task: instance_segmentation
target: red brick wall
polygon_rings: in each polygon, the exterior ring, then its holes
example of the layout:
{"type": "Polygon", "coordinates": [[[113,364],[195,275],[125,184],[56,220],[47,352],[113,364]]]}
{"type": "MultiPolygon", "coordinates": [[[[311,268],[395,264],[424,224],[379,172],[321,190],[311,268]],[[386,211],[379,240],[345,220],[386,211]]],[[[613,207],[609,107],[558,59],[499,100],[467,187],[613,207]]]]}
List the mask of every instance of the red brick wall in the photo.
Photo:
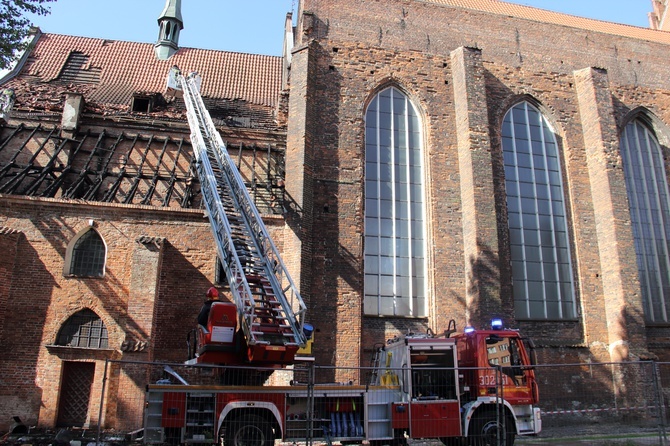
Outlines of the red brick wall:
{"type": "MultiPolygon", "coordinates": [[[[401,331],[444,330],[452,317],[462,329],[467,319],[481,326],[491,312],[501,313],[542,345],[540,357],[543,362],[573,362],[586,359],[609,360],[611,348],[630,343],[631,354],[645,356],[650,348],[661,355],[670,345],[669,327],[641,328],[640,299],[630,232],[616,138],[628,118],[641,106],[654,114],[654,127],[666,145],[670,120],[670,83],[667,79],[667,45],[412,0],[303,0],[299,31],[303,44],[294,50],[288,109],[286,167],[287,215],[269,222],[281,251],[308,304],[308,319],[316,328],[315,356],[320,364],[367,365],[373,345],[401,331]],[[393,84],[405,92],[420,111],[424,127],[429,256],[430,317],[414,319],[364,317],[362,311],[363,237],[364,114],[368,102],[379,90],[393,84]],[[509,107],[524,99],[534,102],[555,128],[561,147],[580,318],[573,322],[512,321],[512,291],[500,135],[501,122],[509,107]],[[587,90],[594,88],[593,96],[612,101],[591,109],[587,90]],[[584,84],[585,69],[599,67],[591,84],[584,84]],[[604,126],[595,133],[594,122],[604,126]],[[598,178],[609,179],[605,188],[598,178]]],[[[209,226],[200,211],[0,197],[0,224],[18,235],[0,234],[0,250],[16,254],[0,261],[0,422],[18,414],[28,424],[52,425],[56,418],[62,360],[96,361],[96,384],[105,358],[182,361],[185,356],[185,339],[203,299],[203,293],[214,279],[215,255],[209,226]],[[67,242],[92,219],[108,246],[108,259],[105,279],[75,279],[62,277],[67,242]],[[92,355],[49,347],[65,319],[86,306],[101,316],[110,333],[110,351],[92,355]],[[157,251],[137,239],[141,236],[156,237],[157,251]],[[139,347],[135,353],[122,348],[125,341],[139,347]]],[[[143,377],[117,372],[109,391],[122,402],[133,385],[141,390],[143,377]]],[[[135,409],[112,402],[105,408],[109,424],[135,409]]]]}
{"type": "MultiPolygon", "coordinates": [[[[88,203],[66,203],[51,199],[34,199],[4,196],[0,200],[4,226],[13,229],[0,235],[0,245],[6,254],[0,262],[2,319],[0,345],[0,374],[3,384],[0,388],[0,419],[10,421],[16,414],[28,425],[53,426],[57,417],[62,361],[81,361],[96,362],[96,373],[89,414],[93,425],[97,424],[98,409],[105,359],[146,360],[181,362],[187,360],[186,335],[193,326],[206,290],[213,283],[216,254],[210,227],[202,211],[88,203]],[[82,228],[86,228],[90,219],[107,245],[107,260],[104,278],[72,278],[63,276],[64,260],[68,243],[82,228]],[[61,326],[71,315],[84,308],[90,308],[101,317],[109,333],[109,350],[93,351],[52,347],[61,326]],[[139,237],[154,237],[159,243],[138,243],[139,237]]],[[[119,426],[115,413],[132,414],[130,402],[139,400],[146,382],[145,376],[117,373],[109,384],[106,425],[119,426]]],[[[269,217],[265,220],[278,246],[282,246],[282,219],[269,217]]]]}
{"type": "MultiPolygon", "coordinates": [[[[622,343],[635,356],[649,356],[647,334],[642,328],[641,305],[630,231],[624,229],[630,224],[616,140],[631,111],[642,105],[656,115],[657,131],[667,131],[661,123],[670,123],[670,84],[663,55],[669,50],[665,44],[416,1],[404,0],[303,0],[298,33],[309,44],[310,60],[292,66],[292,79],[300,75],[300,87],[291,91],[312,104],[309,120],[318,124],[319,133],[310,133],[309,144],[296,145],[307,130],[288,121],[288,150],[305,150],[304,156],[320,160],[314,167],[314,223],[311,272],[312,316],[321,330],[317,358],[339,364],[366,363],[372,345],[399,331],[428,326],[440,332],[453,317],[461,328],[469,317],[479,325],[493,312],[501,312],[512,326],[520,327],[548,348],[544,357],[556,361],[564,356],[563,347],[576,348],[577,354],[602,360],[613,358],[609,349],[622,343]],[[394,84],[406,92],[423,114],[426,153],[432,313],[429,319],[366,318],[362,314],[363,157],[364,115],[367,102],[381,87],[394,84]],[[580,319],[573,322],[511,321],[511,278],[500,135],[502,119],[511,106],[524,98],[537,105],[555,129],[560,142],[580,319]],[[600,146],[593,147],[587,138],[583,113],[588,102],[580,101],[577,85],[580,70],[597,66],[604,75],[598,95],[611,97],[611,109],[599,108],[600,146]],[[482,55],[460,76],[452,52],[463,47],[477,49],[482,55]],[[600,187],[588,162],[599,157],[606,159],[610,186],[600,187]],[[594,205],[611,196],[613,222],[603,220],[605,214],[594,205]],[[347,337],[353,327],[361,326],[361,355],[350,353],[358,340],[347,337]],[[476,181],[465,182],[462,154],[474,156],[470,173],[476,181]],[[466,300],[473,298],[475,289],[484,300],[466,309],[466,300]],[[460,114],[458,96],[471,107],[460,114]],[[305,87],[302,77],[308,68],[311,74],[305,87]],[[475,147],[479,154],[490,150],[490,156],[475,158],[475,147]]],[[[657,336],[670,334],[659,328],[652,333],[657,336]]]]}
{"type": "Polygon", "coordinates": [[[4,322],[7,312],[7,308],[15,265],[17,248],[22,235],[20,232],[4,227],[0,227],[0,252],[4,253],[0,258],[0,341],[4,331],[4,322]]]}
{"type": "MultiPolygon", "coordinates": [[[[318,129],[314,119],[316,111],[315,105],[308,100],[315,94],[308,81],[315,75],[315,67],[312,53],[308,47],[304,45],[293,54],[291,81],[292,94],[288,98],[289,115],[288,126],[295,130],[287,137],[287,146],[285,163],[286,169],[286,200],[285,204],[287,228],[282,256],[308,308],[308,321],[313,323],[319,312],[314,305],[324,300],[316,301],[310,283],[313,277],[312,264],[314,253],[312,249],[314,182],[315,153],[308,149],[314,144],[318,129]]],[[[318,289],[319,296],[324,290],[318,289]]]]}

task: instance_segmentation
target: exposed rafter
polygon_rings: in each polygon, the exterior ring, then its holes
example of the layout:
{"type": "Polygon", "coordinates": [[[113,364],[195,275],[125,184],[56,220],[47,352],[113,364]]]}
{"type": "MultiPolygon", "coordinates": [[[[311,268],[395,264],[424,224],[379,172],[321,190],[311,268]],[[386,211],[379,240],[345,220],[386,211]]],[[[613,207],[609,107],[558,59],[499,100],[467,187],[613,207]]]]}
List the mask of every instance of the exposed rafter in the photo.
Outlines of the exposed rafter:
{"type": "MultiPolygon", "coordinates": [[[[0,193],[114,203],[135,204],[164,207],[200,208],[199,182],[195,176],[190,142],[184,139],[160,135],[134,134],[86,131],[78,134],[73,139],[62,137],[58,127],[47,128],[40,125],[33,127],[21,124],[17,126],[8,125],[0,129],[0,193]]],[[[259,209],[264,213],[282,213],[283,209],[284,150],[276,147],[238,144],[235,148],[238,166],[259,209]]]]}

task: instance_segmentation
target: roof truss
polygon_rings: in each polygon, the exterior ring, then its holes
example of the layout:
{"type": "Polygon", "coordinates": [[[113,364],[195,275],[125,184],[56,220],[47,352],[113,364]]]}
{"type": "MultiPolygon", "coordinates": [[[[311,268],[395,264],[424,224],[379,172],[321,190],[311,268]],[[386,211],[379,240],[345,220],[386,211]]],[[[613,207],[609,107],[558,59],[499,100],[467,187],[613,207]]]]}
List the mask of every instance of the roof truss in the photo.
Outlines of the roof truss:
{"type": "MultiPolygon", "coordinates": [[[[0,129],[0,194],[7,194],[83,200],[112,203],[135,204],[164,207],[201,208],[201,202],[190,142],[183,138],[145,134],[113,134],[107,131],[78,133],[74,138],[63,138],[59,129],[20,124],[16,126],[6,125],[0,129]]],[[[229,149],[260,211],[266,213],[280,213],[283,199],[284,150],[270,147],[240,145],[229,149]]]]}

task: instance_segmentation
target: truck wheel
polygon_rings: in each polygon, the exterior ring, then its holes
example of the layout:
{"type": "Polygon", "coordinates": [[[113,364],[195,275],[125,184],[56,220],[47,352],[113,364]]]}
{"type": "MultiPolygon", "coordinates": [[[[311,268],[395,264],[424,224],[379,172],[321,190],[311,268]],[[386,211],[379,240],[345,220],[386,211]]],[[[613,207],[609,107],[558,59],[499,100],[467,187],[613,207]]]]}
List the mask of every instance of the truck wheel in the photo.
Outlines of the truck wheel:
{"type": "Polygon", "coordinates": [[[510,422],[508,419],[506,425],[497,421],[495,413],[487,412],[478,415],[473,421],[472,427],[469,431],[468,437],[470,438],[469,444],[472,446],[497,446],[498,435],[500,432],[501,440],[500,446],[512,446],[515,439],[515,433],[513,427],[509,426],[510,422]]]}
{"type": "Polygon", "coordinates": [[[394,429],[394,438],[391,443],[391,446],[407,446],[407,440],[404,435],[405,433],[403,429],[394,429]]]}
{"type": "Polygon", "coordinates": [[[226,430],[225,443],[226,446],[273,446],[274,440],[271,427],[268,421],[256,415],[249,414],[232,421],[226,430]]]}
{"type": "Polygon", "coordinates": [[[464,446],[463,438],[461,437],[441,437],[440,440],[443,444],[445,446],[464,446]]]}

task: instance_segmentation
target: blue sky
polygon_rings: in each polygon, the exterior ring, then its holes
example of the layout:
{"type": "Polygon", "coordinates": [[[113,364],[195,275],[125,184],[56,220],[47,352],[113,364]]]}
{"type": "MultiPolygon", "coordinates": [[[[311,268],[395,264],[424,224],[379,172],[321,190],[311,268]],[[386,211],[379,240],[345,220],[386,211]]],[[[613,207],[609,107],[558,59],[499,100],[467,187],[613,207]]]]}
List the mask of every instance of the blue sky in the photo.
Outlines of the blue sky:
{"type": "MultiPolygon", "coordinates": [[[[297,7],[298,0],[182,0],[182,15],[186,26],[180,37],[180,46],[272,55],[281,55],[283,34],[283,26],[286,13],[297,7]]],[[[50,4],[51,14],[44,17],[30,17],[33,23],[46,32],[140,42],[155,42],[158,32],[156,19],[165,5],[165,0],[59,0],[50,4]]],[[[651,11],[651,0],[523,0],[514,3],[586,17],[648,28],[647,12],[651,11]]]]}

